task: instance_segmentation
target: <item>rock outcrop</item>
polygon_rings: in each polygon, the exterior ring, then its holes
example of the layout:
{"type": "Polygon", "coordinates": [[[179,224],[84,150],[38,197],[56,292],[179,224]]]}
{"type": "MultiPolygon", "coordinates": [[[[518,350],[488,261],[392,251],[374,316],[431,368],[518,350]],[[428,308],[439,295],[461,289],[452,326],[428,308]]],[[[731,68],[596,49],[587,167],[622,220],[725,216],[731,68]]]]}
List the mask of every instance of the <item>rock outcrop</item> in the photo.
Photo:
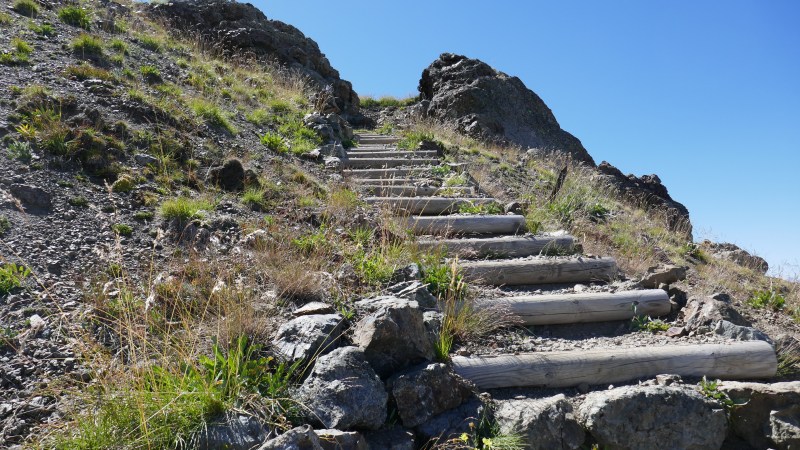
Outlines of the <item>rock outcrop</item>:
{"type": "Polygon", "coordinates": [[[307,37],[298,29],[288,24],[275,20],[270,20],[257,8],[251,4],[234,2],[226,0],[188,0],[166,3],[149,4],[146,10],[156,18],[165,19],[176,29],[189,34],[199,34],[201,39],[219,47],[215,50],[228,54],[250,54],[258,58],[276,62],[307,77],[321,89],[330,86],[330,92],[335,99],[336,109],[345,114],[355,114],[358,108],[359,100],[350,82],[340,78],[338,71],[334,69],[315,41],[307,37]]]}
{"type": "Polygon", "coordinates": [[[752,254],[734,244],[728,243],[715,243],[709,240],[705,240],[699,245],[712,256],[719,259],[723,259],[731,261],[741,266],[755,270],[765,275],[769,268],[767,261],[760,257],[752,254]]]}
{"type": "Polygon", "coordinates": [[[536,148],[546,152],[561,152],[571,155],[573,159],[594,165],[594,161],[578,139],[561,129],[552,112],[537,94],[526,87],[520,79],[498,71],[481,61],[445,52],[423,72],[418,88],[425,106],[425,114],[439,121],[456,127],[459,131],[476,138],[512,144],[526,148],[536,148]]]}

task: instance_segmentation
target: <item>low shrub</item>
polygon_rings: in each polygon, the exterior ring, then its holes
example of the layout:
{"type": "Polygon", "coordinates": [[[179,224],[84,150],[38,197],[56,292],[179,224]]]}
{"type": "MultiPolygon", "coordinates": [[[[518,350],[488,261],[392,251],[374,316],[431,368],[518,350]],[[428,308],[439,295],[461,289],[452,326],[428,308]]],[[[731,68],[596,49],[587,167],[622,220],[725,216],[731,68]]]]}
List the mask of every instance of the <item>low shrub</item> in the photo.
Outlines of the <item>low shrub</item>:
{"type": "Polygon", "coordinates": [[[12,8],[16,12],[21,15],[29,17],[37,17],[39,10],[38,6],[36,2],[32,0],[17,0],[12,8]]]}
{"type": "Polygon", "coordinates": [[[103,47],[101,39],[96,36],[83,33],[74,39],[71,45],[75,53],[83,57],[99,57],[103,55],[103,47]]]}
{"type": "Polygon", "coordinates": [[[160,209],[160,213],[163,218],[168,220],[173,219],[177,219],[181,221],[185,221],[197,218],[203,218],[206,212],[213,210],[214,206],[211,202],[203,199],[197,199],[185,197],[179,197],[163,201],[160,209]]]}
{"type": "Polygon", "coordinates": [[[61,8],[58,12],[58,16],[61,21],[69,25],[89,30],[91,26],[91,17],[89,12],[78,6],[68,6],[61,8]]]}

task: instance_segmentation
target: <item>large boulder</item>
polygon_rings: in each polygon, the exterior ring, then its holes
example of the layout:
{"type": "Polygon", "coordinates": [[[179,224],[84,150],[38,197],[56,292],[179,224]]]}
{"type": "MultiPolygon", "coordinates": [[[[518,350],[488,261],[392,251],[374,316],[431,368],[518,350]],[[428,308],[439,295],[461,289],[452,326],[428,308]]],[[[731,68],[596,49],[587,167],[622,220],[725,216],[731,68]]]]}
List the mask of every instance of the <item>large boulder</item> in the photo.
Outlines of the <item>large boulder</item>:
{"type": "Polygon", "coordinates": [[[719,321],[725,321],[735,325],[743,326],[747,327],[751,324],[727,301],[728,297],[723,294],[719,294],[709,297],[694,299],[690,299],[685,307],[680,311],[687,331],[696,331],[702,327],[713,328],[719,321]]]}
{"type": "Polygon", "coordinates": [[[511,144],[526,148],[535,148],[547,152],[554,151],[570,154],[573,159],[594,165],[594,161],[576,137],[561,129],[552,112],[539,96],[525,86],[520,79],[498,71],[481,61],[445,52],[423,71],[418,87],[423,104],[427,104],[426,114],[439,121],[456,127],[460,131],[475,138],[511,144]]]}
{"type": "MultiPolygon", "coordinates": [[[[476,427],[483,423],[490,423],[493,419],[491,410],[484,400],[478,397],[473,398],[457,407],[444,412],[429,419],[415,429],[419,437],[423,439],[422,443],[426,442],[430,444],[436,443],[443,444],[446,440],[456,439],[464,433],[472,433],[476,427]]],[[[435,448],[435,444],[430,446],[435,448]]]]}
{"type": "Polygon", "coordinates": [[[401,420],[404,426],[409,428],[422,424],[435,415],[459,406],[473,395],[469,385],[454,373],[450,367],[440,363],[433,363],[407,371],[391,378],[387,383],[396,405],[401,420]]]}
{"type": "Polygon", "coordinates": [[[386,421],[388,396],[383,384],[364,357],[364,351],[356,347],[342,347],[318,359],[310,376],[301,386],[298,393],[308,415],[308,420],[312,423],[341,430],[360,429],[379,429],[386,421]]]}
{"type": "Polygon", "coordinates": [[[746,441],[755,448],[795,449],[800,447],[800,406],[800,382],[783,382],[771,384],[725,381],[718,384],[718,390],[728,395],[734,404],[730,411],[731,432],[746,441]]]}
{"type": "Polygon", "coordinates": [[[534,450],[559,449],[579,449],[585,441],[585,433],[573,414],[573,409],[570,403],[562,393],[552,397],[537,399],[506,400],[498,401],[495,410],[495,417],[501,433],[521,435],[526,449],[534,450]]]}
{"type": "Polygon", "coordinates": [[[287,322],[280,327],[272,344],[276,351],[286,359],[293,362],[299,360],[310,361],[313,357],[327,353],[334,349],[344,329],[342,316],[338,313],[330,314],[306,315],[298,317],[287,322]]]}
{"type": "Polygon", "coordinates": [[[356,326],[352,338],[354,344],[363,348],[366,358],[378,374],[384,378],[409,366],[434,359],[435,354],[432,340],[426,329],[424,315],[417,302],[391,296],[383,296],[378,298],[362,300],[356,303],[359,309],[368,313],[356,326]]]}
{"type": "Polygon", "coordinates": [[[151,3],[145,8],[153,17],[166,20],[176,30],[196,36],[212,44],[216,50],[232,55],[250,54],[260,59],[276,62],[307,77],[321,89],[329,86],[335,101],[336,110],[346,113],[356,113],[359,103],[358,96],[353,90],[350,82],[340,79],[338,71],[333,68],[315,41],[307,37],[298,29],[288,24],[267,18],[262,11],[249,3],[240,3],[227,0],[186,0],[164,3],[151,3]]]}
{"type": "Polygon", "coordinates": [[[621,450],[663,449],[690,450],[719,449],[727,433],[727,419],[722,406],[690,388],[667,386],[628,386],[589,394],[577,410],[577,415],[586,430],[590,432],[600,446],[621,450]]]}

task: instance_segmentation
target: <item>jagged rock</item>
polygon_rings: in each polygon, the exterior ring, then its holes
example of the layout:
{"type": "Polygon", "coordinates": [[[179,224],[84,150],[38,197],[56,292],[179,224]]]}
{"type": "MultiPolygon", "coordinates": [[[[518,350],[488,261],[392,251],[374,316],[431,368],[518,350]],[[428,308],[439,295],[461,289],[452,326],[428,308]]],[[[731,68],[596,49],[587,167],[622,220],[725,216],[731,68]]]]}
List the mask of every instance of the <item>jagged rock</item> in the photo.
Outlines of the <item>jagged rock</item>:
{"type": "Polygon", "coordinates": [[[670,226],[674,230],[684,232],[691,241],[692,229],[688,209],[682,204],[674,200],[669,194],[666,187],[662,184],[660,178],[655,174],[638,177],[631,175],[626,176],[618,169],[604,160],[597,168],[611,186],[623,197],[635,203],[643,203],[652,207],[665,209],[670,226]]]}
{"type": "Polygon", "coordinates": [[[322,302],[310,302],[298,308],[291,313],[297,317],[302,316],[313,315],[328,314],[332,314],[336,313],[334,307],[329,304],[322,302]]]}
{"type": "Polygon", "coordinates": [[[206,427],[197,434],[196,443],[198,450],[214,450],[222,448],[232,450],[249,450],[254,448],[265,441],[270,433],[269,429],[254,417],[246,415],[229,413],[216,420],[212,420],[206,427]]]}
{"type": "Polygon", "coordinates": [[[352,431],[348,432],[332,429],[315,430],[315,432],[318,435],[321,447],[325,450],[368,450],[370,449],[365,438],[361,433],[352,431]]]}
{"type": "Polygon", "coordinates": [[[230,191],[238,191],[244,189],[245,172],[244,168],[240,160],[236,158],[232,158],[225,161],[223,166],[211,168],[208,173],[208,179],[225,190],[230,191]]]}
{"type": "Polygon", "coordinates": [[[721,406],[693,389],[669,386],[628,386],[589,394],[578,408],[577,415],[586,430],[590,432],[600,446],[623,450],[628,449],[633,450],[649,448],[695,450],[720,448],[725,438],[727,427],[725,412],[721,406]]]}
{"type": "Polygon", "coordinates": [[[392,293],[397,297],[404,298],[411,301],[416,301],[420,307],[428,309],[437,307],[438,302],[435,296],[428,290],[426,285],[420,281],[408,281],[406,282],[401,282],[389,287],[388,291],[392,293]]]}
{"type": "Polygon", "coordinates": [[[396,375],[389,379],[387,385],[395,401],[400,418],[404,426],[410,428],[424,423],[433,416],[458,406],[471,397],[472,393],[470,386],[454,373],[450,367],[440,363],[434,363],[412,369],[396,375]]]}
{"type": "Polygon", "coordinates": [[[721,320],[715,324],[713,331],[717,334],[731,339],[744,341],[753,340],[762,340],[768,342],[772,342],[770,338],[764,333],[752,327],[736,325],[726,320],[721,320]]]}
{"type": "Polygon", "coordinates": [[[420,280],[421,276],[421,271],[419,267],[415,262],[394,271],[391,277],[390,282],[395,284],[398,283],[420,280]]]}
{"type": "Polygon", "coordinates": [[[138,154],[134,155],[134,160],[139,164],[145,166],[152,165],[157,167],[160,163],[159,159],[151,155],[143,153],[138,154]]]}
{"type": "Polygon", "coordinates": [[[769,267],[767,261],[760,257],[753,255],[734,244],[728,243],[715,243],[705,239],[700,245],[704,250],[717,259],[725,259],[733,262],[743,267],[749,268],[764,274],[768,271],[769,267]]]}
{"type": "Polygon", "coordinates": [[[556,151],[570,154],[574,159],[595,165],[593,160],[577,138],[562,130],[551,111],[538,95],[526,88],[520,79],[495,70],[484,62],[459,55],[444,53],[423,72],[418,87],[422,100],[429,102],[426,114],[439,121],[456,127],[460,131],[476,138],[510,143],[527,148],[533,147],[549,151],[556,151]]]}
{"type": "Polygon", "coordinates": [[[326,169],[333,170],[341,170],[343,166],[342,161],[340,158],[332,156],[327,156],[323,158],[323,162],[326,169]]]}
{"type": "Polygon", "coordinates": [[[782,449],[797,448],[797,437],[793,431],[797,423],[800,401],[800,381],[775,383],[771,384],[728,381],[718,383],[718,390],[728,395],[735,405],[730,410],[731,432],[743,439],[755,448],[768,448],[772,447],[782,449]]]}
{"type": "Polygon", "coordinates": [[[709,327],[723,320],[737,325],[748,326],[751,324],[728,303],[712,298],[703,298],[701,299],[690,299],[686,306],[681,311],[684,323],[684,328],[688,331],[695,331],[701,327],[709,327]]]}
{"type": "Polygon", "coordinates": [[[227,0],[190,0],[184,1],[148,5],[147,10],[153,17],[165,19],[177,30],[194,34],[199,34],[199,38],[214,43],[216,50],[223,50],[232,55],[252,54],[264,60],[275,61],[290,70],[296,71],[306,76],[321,89],[330,86],[329,94],[332,106],[346,113],[355,113],[359,103],[357,94],[353,90],[350,82],[340,79],[339,74],[320,50],[317,43],[292,26],[276,20],[270,20],[256,7],[248,3],[231,2],[227,0]]]}
{"type": "Polygon", "coordinates": [[[507,400],[498,401],[495,410],[495,418],[502,433],[521,435],[526,448],[531,450],[562,449],[579,449],[585,440],[585,433],[574,416],[572,406],[563,394],[541,399],[507,400]]]}
{"type": "Polygon", "coordinates": [[[473,397],[472,399],[454,409],[452,409],[433,417],[416,428],[417,434],[426,441],[435,440],[439,442],[443,442],[449,439],[457,438],[463,433],[469,433],[473,431],[473,427],[469,427],[471,422],[475,428],[484,420],[490,421],[493,419],[490,408],[479,398],[473,397]]]}
{"type": "Polygon", "coordinates": [[[266,230],[259,229],[251,232],[246,235],[243,240],[243,244],[247,247],[252,249],[256,249],[264,246],[269,242],[273,240],[272,238],[266,230]]]}
{"type": "MultiPolygon", "coordinates": [[[[339,146],[343,142],[353,140],[354,136],[352,128],[347,121],[340,116],[332,113],[325,115],[316,112],[308,114],[304,118],[305,125],[314,130],[322,138],[324,142],[339,146]]],[[[329,155],[340,156],[342,153],[326,153],[329,155]]]]}
{"type": "Polygon", "coordinates": [[[318,437],[312,428],[307,425],[294,428],[279,436],[264,443],[258,450],[323,450],[318,437]]]}
{"type": "Polygon", "coordinates": [[[287,322],[280,327],[275,338],[272,343],[277,352],[284,357],[291,361],[296,361],[300,360],[309,361],[315,356],[327,353],[334,349],[343,331],[343,318],[339,313],[333,314],[311,315],[300,316],[287,322]]]}
{"type": "Polygon", "coordinates": [[[45,190],[39,187],[31,185],[19,183],[13,183],[10,187],[11,194],[21,202],[24,207],[36,210],[50,210],[52,206],[52,195],[45,190]]]}
{"type": "Polygon", "coordinates": [[[417,448],[415,439],[413,434],[399,426],[390,429],[366,432],[364,435],[368,444],[369,450],[414,450],[417,448]]]}
{"type": "Polygon", "coordinates": [[[363,350],[356,347],[342,347],[318,359],[310,376],[299,389],[299,395],[303,404],[307,409],[308,419],[313,423],[320,424],[325,427],[344,430],[357,429],[378,429],[385,423],[387,413],[386,408],[388,396],[380,379],[367,361],[363,350]]]}
{"type": "Polygon", "coordinates": [[[667,285],[686,279],[686,268],[684,267],[670,265],[663,267],[658,267],[650,268],[647,273],[640,282],[640,285],[645,288],[652,289],[657,288],[662,284],[667,284],[667,285]]]}
{"type": "Polygon", "coordinates": [[[385,296],[372,299],[368,299],[357,302],[357,307],[370,313],[362,318],[355,327],[352,342],[364,349],[365,356],[377,373],[383,378],[411,365],[434,359],[435,354],[432,342],[426,332],[423,314],[417,302],[390,296],[385,296]]]}

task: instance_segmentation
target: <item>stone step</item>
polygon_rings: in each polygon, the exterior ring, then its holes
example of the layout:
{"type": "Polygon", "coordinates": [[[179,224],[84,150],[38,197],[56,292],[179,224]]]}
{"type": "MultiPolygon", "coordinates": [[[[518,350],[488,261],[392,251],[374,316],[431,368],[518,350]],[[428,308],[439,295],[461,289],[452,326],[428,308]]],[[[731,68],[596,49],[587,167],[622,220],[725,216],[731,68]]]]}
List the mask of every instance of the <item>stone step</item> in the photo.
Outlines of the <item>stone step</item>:
{"type": "Polygon", "coordinates": [[[517,258],[538,255],[552,251],[563,252],[571,252],[574,245],[574,237],[567,235],[558,236],[510,236],[483,238],[435,239],[418,239],[418,248],[430,251],[441,249],[451,256],[456,256],[462,259],[483,258],[517,258]]]}
{"type": "Polygon", "coordinates": [[[347,153],[348,158],[410,158],[414,157],[419,158],[436,158],[439,156],[437,151],[433,150],[402,151],[392,150],[380,150],[371,149],[367,150],[348,150],[347,153]]]}
{"type": "Polygon", "coordinates": [[[343,166],[347,168],[394,168],[404,166],[429,166],[438,164],[439,160],[435,158],[353,158],[342,160],[343,166]]]}
{"type": "Polygon", "coordinates": [[[402,167],[398,168],[375,168],[342,170],[343,175],[358,178],[371,178],[396,179],[409,176],[409,175],[422,174],[429,171],[430,167],[402,167]]]}
{"type": "Polygon", "coordinates": [[[418,235],[442,235],[465,234],[514,234],[526,232],[526,221],[524,216],[518,215],[449,215],[447,216],[429,217],[415,216],[406,218],[406,227],[418,235]]]}
{"type": "Polygon", "coordinates": [[[668,315],[672,310],[668,295],[664,290],[658,289],[616,292],[534,295],[479,299],[477,304],[500,304],[527,326],[615,321],[632,319],[634,315],[656,317],[668,315]]]}
{"type": "Polygon", "coordinates": [[[777,358],[774,348],[766,341],[747,341],[718,344],[666,345],[648,347],[581,350],[471,357],[453,356],[452,361],[455,372],[476,384],[481,389],[525,387],[561,388],[578,386],[582,384],[606,386],[610,384],[652,378],[660,374],[675,374],[685,377],[698,377],[705,376],[711,379],[757,379],[774,377],[777,371],[777,358]]]}
{"type": "Polygon", "coordinates": [[[355,178],[350,180],[355,186],[399,186],[403,185],[407,186],[416,184],[424,179],[404,178],[355,178]]]}
{"type": "Polygon", "coordinates": [[[492,198],[456,198],[434,197],[366,197],[364,200],[367,204],[385,206],[399,214],[403,213],[414,215],[438,215],[458,212],[461,207],[487,205],[496,203],[496,200],[492,198]]]}
{"type": "Polygon", "coordinates": [[[459,264],[465,279],[471,282],[495,286],[576,283],[588,283],[598,281],[609,281],[616,277],[617,269],[615,260],[609,257],[599,258],[577,257],[542,257],[538,258],[497,260],[481,261],[466,261],[459,264]]]}
{"type": "Polygon", "coordinates": [[[357,142],[360,144],[393,144],[398,142],[401,138],[390,136],[367,136],[359,135],[357,138],[357,142]]]}
{"type": "Polygon", "coordinates": [[[442,193],[464,195],[470,195],[474,194],[473,188],[469,187],[442,188],[434,186],[395,185],[393,186],[369,185],[361,185],[360,188],[371,195],[388,197],[393,196],[404,197],[402,196],[416,197],[438,195],[442,193]]]}

